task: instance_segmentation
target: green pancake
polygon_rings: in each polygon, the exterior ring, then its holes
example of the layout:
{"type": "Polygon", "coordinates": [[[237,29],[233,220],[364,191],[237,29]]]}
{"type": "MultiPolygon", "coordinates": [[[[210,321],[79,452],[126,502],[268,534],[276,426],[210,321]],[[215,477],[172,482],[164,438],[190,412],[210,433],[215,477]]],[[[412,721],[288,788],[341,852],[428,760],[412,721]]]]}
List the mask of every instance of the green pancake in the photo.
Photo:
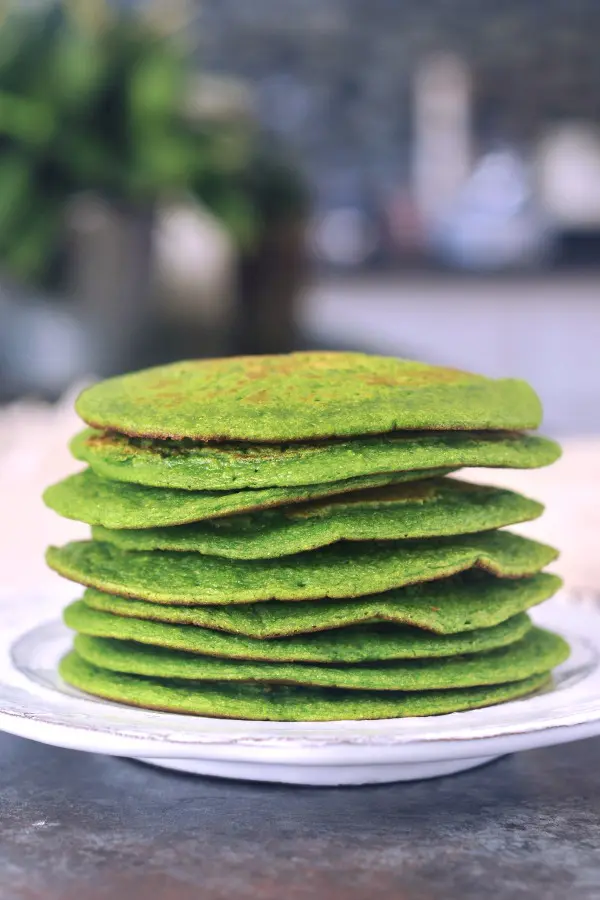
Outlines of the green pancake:
{"type": "Polygon", "coordinates": [[[485,377],[411,361],[355,353],[307,352],[284,355],[184,361],[110,379],[84,390],[76,402],[76,410],[87,424],[133,436],[203,440],[282,441],[381,433],[399,430],[461,430],[470,429],[517,430],[538,428],[541,420],[541,405],[534,391],[525,382],[513,379],[493,380],[485,377]]]}
{"type": "Polygon", "coordinates": [[[452,577],[405,587],[398,590],[351,600],[322,600],[295,602],[276,601],[228,606],[178,606],[158,604],[105,593],[89,588],[84,592],[83,601],[87,607],[119,616],[182,625],[192,625],[260,639],[269,639],[342,628],[363,624],[385,622],[424,629],[439,635],[449,635],[494,626],[550,598],[560,587],[563,581],[555,575],[544,573],[517,579],[501,579],[476,569],[452,577]]]}
{"type": "Polygon", "coordinates": [[[358,437],[352,440],[330,439],[312,443],[294,443],[285,445],[209,443],[132,438],[116,433],[86,429],[71,441],[71,451],[78,460],[88,463],[98,475],[119,481],[190,490],[239,490],[243,488],[292,487],[389,472],[424,470],[443,467],[456,468],[469,466],[531,468],[549,465],[561,455],[559,446],[547,438],[508,432],[414,432],[358,437]]]}
{"type": "Polygon", "coordinates": [[[518,681],[547,672],[567,659],[570,649],[561,637],[550,632],[534,627],[520,640],[505,647],[474,654],[435,659],[416,659],[355,665],[264,662],[220,659],[119,640],[91,637],[79,634],[75,636],[74,648],[83,659],[99,667],[123,673],[164,679],[275,684],[336,688],[348,690],[410,691],[455,689],[518,681]]]}
{"type": "Polygon", "coordinates": [[[493,627],[452,635],[434,635],[423,630],[389,625],[354,626],[333,633],[327,632],[266,641],[188,625],[175,625],[121,617],[89,608],[81,600],[68,606],[64,612],[64,620],[68,627],[83,635],[129,641],[210,656],[234,659],[279,662],[358,663],[379,660],[443,657],[478,652],[508,645],[523,638],[531,627],[530,618],[523,613],[493,627]]]}
{"type": "Polygon", "coordinates": [[[167,681],[117,673],[89,664],[74,651],[61,660],[59,671],[65,682],[94,696],[143,708],[210,717],[253,720],[302,722],[379,719],[442,714],[488,706],[530,694],[549,684],[549,674],[544,674],[520,681],[497,686],[425,692],[387,692],[351,691],[260,685],[167,681]]]}
{"type": "Polygon", "coordinates": [[[542,514],[543,506],[512,491],[472,484],[455,479],[445,478],[362,490],[331,498],[244,515],[237,515],[189,525],[163,529],[115,530],[97,527],[92,531],[95,539],[112,543],[125,550],[149,550],[192,551],[234,559],[263,559],[279,557],[319,548],[342,540],[353,541],[424,538],[481,532],[533,519],[542,514]]]}
{"type": "Polygon", "coordinates": [[[294,488],[274,488],[228,492],[192,491],[149,487],[136,484],[113,482],[98,476],[90,469],[70,476],[49,488],[43,494],[45,504],[64,517],[113,529],[132,529],[179,525],[236,513],[303,501],[313,498],[354,491],[358,489],[437,476],[448,471],[412,472],[368,476],[315,485],[301,486],[294,488]]]}
{"type": "Polygon", "coordinates": [[[50,567],[71,580],[109,592],[155,602],[187,605],[244,603],[267,600],[299,600],[352,597],[376,593],[414,583],[433,580],[476,567],[504,577],[519,577],[539,572],[558,555],[553,548],[505,531],[419,541],[371,542],[355,545],[339,544],[319,550],[274,560],[230,560],[196,553],[128,552],[102,542],[72,542],[60,548],[50,547],[46,558],[50,567]]]}

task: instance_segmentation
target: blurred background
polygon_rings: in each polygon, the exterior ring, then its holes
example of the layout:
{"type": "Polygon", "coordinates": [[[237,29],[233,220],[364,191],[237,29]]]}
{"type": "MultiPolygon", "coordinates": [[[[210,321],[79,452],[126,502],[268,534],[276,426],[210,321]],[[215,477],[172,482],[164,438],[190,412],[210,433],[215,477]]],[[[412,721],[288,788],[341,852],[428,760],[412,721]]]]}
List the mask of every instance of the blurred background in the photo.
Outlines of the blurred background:
{"type": "MultiPolygon", "coordinates": [[[[416,358],[496,375],[522,376],[532,382],[546,405],[545,431],[580,449],[579,482],[568,493],[588,496],[593,463],[599,479],[600,381],[600,6],[596,0],[429,0],[251,0],[0,0],[0,439],[0,489],[10,490],[19,478],[36,488],[67,468],[66,437],[78,426],[71,412],[73,393],[91,379],[177,358],[318,348],[355,349],[416,358]]],[[[26,530],[34,514],[20,514],[26,530]]]]}

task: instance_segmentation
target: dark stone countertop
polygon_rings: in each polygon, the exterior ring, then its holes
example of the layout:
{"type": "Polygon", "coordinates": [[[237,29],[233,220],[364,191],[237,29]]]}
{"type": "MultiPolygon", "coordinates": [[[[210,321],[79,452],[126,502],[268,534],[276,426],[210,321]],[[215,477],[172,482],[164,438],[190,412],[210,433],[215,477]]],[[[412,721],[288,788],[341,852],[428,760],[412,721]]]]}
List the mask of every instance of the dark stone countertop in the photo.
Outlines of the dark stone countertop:
{"type": "Polygon", "coordinates": [[[174,774],[129,761],[51,748],[0,734],[0,900],[176,900],[305,900],[478,900],[598,900],[600,892],[600,739],[507,757],[472,772],[430,781],[359,788],[302,788],[225,781],[174,774]]]}

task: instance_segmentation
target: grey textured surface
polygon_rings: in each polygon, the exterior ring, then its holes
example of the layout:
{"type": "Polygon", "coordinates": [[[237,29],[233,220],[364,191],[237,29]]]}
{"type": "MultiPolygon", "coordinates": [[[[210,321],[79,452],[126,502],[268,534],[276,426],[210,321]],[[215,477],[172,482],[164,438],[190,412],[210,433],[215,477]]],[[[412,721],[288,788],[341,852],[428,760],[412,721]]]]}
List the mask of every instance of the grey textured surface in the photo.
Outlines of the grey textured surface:
{"type": "Polygon", "coordinates": [[[0,741],[0,900],[151,900],[364,900],[480,900],[483,896],[497,900],[596,900],[600,895],[600,739],[512,756],[461,775],[418,783],[359,788],[310,789],[221,781],[174,774],[127,761],[51,748],[2,735],[0,741]]]}

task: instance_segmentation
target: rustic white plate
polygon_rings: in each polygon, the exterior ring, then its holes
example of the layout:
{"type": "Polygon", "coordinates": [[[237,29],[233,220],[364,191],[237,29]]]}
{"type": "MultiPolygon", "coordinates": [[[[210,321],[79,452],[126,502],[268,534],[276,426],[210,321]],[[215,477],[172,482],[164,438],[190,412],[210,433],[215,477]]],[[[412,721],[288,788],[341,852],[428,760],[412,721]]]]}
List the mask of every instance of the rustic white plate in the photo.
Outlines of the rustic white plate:
{"type": "Polygon", "coordinates": [[[57,675],[57,662],[70,645],[71,635],[56,617],[64,598],[0,598],[0,730],[56,746],[139,759],[163,767],[206,775],[310,785],[367,784],[434,777],[468,769],[510,752],[563,743],[600,734],[600,604],[597,597],[561,594],[534,612],[535,621],[561,632],[572,645],[572,657],[557,670],[554,688],[532,697],[485,709],[433,717],[359,722],[311,723],[269,723],[212,719],[140,710],[94,699],[66,686],[57,675]],[[31,629],[31,621],[54,617],[52,621],[31,629]]]}

